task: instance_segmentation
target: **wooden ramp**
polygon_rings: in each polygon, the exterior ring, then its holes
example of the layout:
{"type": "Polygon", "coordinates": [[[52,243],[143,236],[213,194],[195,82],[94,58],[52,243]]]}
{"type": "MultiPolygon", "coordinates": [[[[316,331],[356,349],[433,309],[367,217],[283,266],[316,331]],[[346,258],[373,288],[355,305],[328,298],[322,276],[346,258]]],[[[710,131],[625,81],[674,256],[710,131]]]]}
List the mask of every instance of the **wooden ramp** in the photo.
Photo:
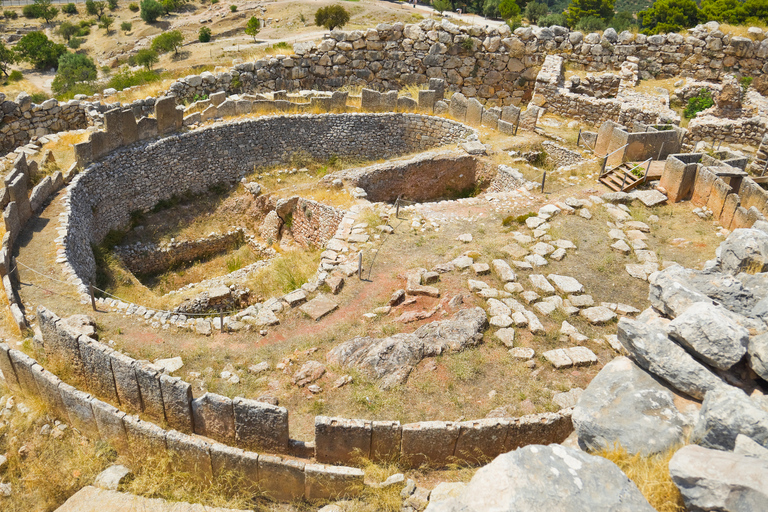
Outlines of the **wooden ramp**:
{"type": "Polygon", "coordinates": [[[635,188],[646,181],[645,172],[645,167],[631,162],[626,162],[606,172],[597,180],[602,183],[611,190],[627,192],[635,188]],[[633,168],[640,170],[643,175],[639,177],[632,173],[633,168]]]}

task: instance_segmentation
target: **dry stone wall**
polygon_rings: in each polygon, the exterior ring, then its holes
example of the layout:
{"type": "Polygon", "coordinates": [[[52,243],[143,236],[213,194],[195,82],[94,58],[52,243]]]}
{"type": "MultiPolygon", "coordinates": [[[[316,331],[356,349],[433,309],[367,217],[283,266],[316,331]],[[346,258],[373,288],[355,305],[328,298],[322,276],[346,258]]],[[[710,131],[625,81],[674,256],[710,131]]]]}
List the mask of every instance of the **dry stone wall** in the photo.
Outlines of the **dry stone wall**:
{"type": "Polygon", "coordinates": [[[344,215],[344,211],[315,201],[302,198],[298,198],[292,213],[291,233],[295,241],[306,247],[323,247],[335,234],[344,215]]]}

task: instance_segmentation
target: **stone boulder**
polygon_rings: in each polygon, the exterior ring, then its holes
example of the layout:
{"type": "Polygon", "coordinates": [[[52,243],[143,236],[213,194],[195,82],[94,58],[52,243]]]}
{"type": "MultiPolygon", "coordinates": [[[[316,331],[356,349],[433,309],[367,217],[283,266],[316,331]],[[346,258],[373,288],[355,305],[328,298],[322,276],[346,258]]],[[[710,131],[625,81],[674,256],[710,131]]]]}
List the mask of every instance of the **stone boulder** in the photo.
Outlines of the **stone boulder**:
{"type": "Polygon", "coordinates": [[[766,509],[768,505],[768,461],[733,453],[708,449],[690,444],[677,451],[670,461],[669,468],[672,479],[681,492],[687,511],[753,512],[766,509]]]}
{"type": "Polygon", "coordinates": [[[662,452],[684,441],[686,422],[674,404],[674,394],[628,358],[622,356],[614,359],[599,372],[581,395],[574,409],[572,418],[580,447],[589,450],[612,448],[617,442],[630,453],[652,454],[662,452]]]}
{"type": "Polygon", "coordinates": [[[768,381],[768,334],[763,334],[761,335],[752,337],[749,341],[748,347],[749,359],[749,366],[762,378],[768,381]]]}
{"type": "Polygon", "coordinates": [[[437,321],[425,325],[416,330],[413,334],[423,342],[423,356],[426,357],[439,355],[447,351],[458,352],[469,346],[474,346],[480,343],[483,337],[482,332],[488,325],[486,313],[481,307],[459,310],[451,320],[437,321]]]}
{"type": "Polygon", "coordinates": [[[720,450],[733,450],[737,436],[743,434],[764,447],[768,447],[768,410],[763,408],[740,389],[726,385],[722,385],[707,393],[703,402],[698,421],[693,432],[692,441],[705,447],[720,450]]]}
{"type": "Polygon", "coordinates": [[[716,262],[722,272],[734,275],[743,272],[750,274],[768,271],[768,234],[758,229],[735,229],[718,249],[716,262]]]}
{"type": "Polygon", "coordinates": [[[622,512],[650,512],[654,510],[635,485],[616,465],[604,458],[590,455],[578,450],[555,444],[547,446],[530,445],[499,456],[489,464],[478,471],[458,497],[439,502],[429,507],[432,512],[506,512],[555,510],[561,512],[582,512],[586,510],[622,512]]]}

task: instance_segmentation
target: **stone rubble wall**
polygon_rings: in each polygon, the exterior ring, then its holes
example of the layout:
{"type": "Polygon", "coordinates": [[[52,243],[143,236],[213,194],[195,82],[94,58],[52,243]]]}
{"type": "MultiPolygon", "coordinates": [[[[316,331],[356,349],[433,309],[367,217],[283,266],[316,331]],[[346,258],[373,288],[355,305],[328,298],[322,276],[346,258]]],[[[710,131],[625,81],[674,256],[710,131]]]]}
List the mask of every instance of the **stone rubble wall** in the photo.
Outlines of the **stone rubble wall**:
{"type": "Polygon", "coordinates": [[[498,166],[496,174],[489,184],[488,191],[491,192],[507,192],[515,190],[525,185],[527,181],[521,172],[518,170],[502,164],[498,166]]]}
{"type": "MultiPolygon", "coordinates": [[[[396,421],[377,421],[315,417],[315,443],[301,443],[288,438],[288,411],[284,408],[237,397],[233,399],[211,393],[192,399],[190,383],[161,373],[151,364],[133,359],[73,330],[49,310],[41,306],[37,311],[42,335],[41,354],[47,363],[67,365],[76,381],[88,383],[88,391],[126,411],[138,413],[185,434],[198,434],[218,442],[248,450],[265,450],[272,453],[293,454],[297,444],[304,447],[299,451],[306,456],[310,451],[320,463],[349,464],[359,454],[381,461],[400,460],[414,468],[426,463],[437,467],[460,461],[478,463],[490,460],[497,455],[528,444],[545,444],[562,442],[572,432],[571,409],[516,418],[490,418],[460,422],[428,421],[402,425],[396,421]]],[[[3,355],[0,350],[0,370],[12,379],[13,373],[6,371],[12,364],[3,362],[3,355]]],[[[19,357],[32,359],[18,352],[19,357]]]]}
{"type": "MultiPolygon", "coordinates": [[[[215,125],[151,142],[138,143],[117,151],[91,165],[74,179],[68,190],[62,224],[67,232],[64,238],[65,273],[77,277],[80,293],[87,293],[86,283],[95,275],[95,262],[90,244],[98,244],[111,229],[119,229],[127,224],[133,211],[150,209],[160,200],[187,192],[201,193],[214,184],[235,183],[256,168],[284,164],[297,152],[314,154],[320,160],[334,156],[372,159],[387,158],[457,142],[472,133],[471,129],[453,121],[416,114],[332,114],[248,119],[222,125],[215,125]]],[[[158,115],[158,132],[162,117],[158,115]]]]}
{"type": "MultiPolygon", "coordinates": [[[[254,452],[252,447],[238,448],[210,439],[205,439],[176,430],[169,420],[167,430],[151,422],[139,419],[62,381],[24,353],[12,349],[0,342],[0,370],[6,383],[13,393],[22,393],[40,398],[54,416],[68,423],[90,439],[109,442],[120,452],[130,451],[136,454],[159,454],[168,451],[181,471],[185,471],[204,482],[208,482],[217,477],[230,477],[233,473],[243,478],[247,485],[273,499],[281,501],[328,499],[354,495],[363,490],[364,472],[358,468],[318,464],[254,452]]],[[[206,413],[215,421],[220,419],[211,407],[206,413]]],[[[238,408],[238,402],[252,402],[244,399],[235,399],[233,407],[238,408]]],[[[244,431],[237,430],[235,436],[244,431]]]]}
{"type": "Polygon", "coordinates": [[[536,75],[546,55],[559,55],[573,66],[590,71],[620,70],[628,57],[636,57],[640,78],[667,78],[680,75],[703,80],[717,80],[725,73],[740,73],[746,76],[756,76],[765,72],[768,53],[768,39],[759,40],[723,34],[714,23],[696,27],[686,36],[678,34],[645,35],[608,29],[603,34],[572,32],[562,27],[521,27],[511,33],[508,28],[460,27],[447,21],[425,20],[416,25],[382,24],[365,31],[334,31],[320,43],[299,43],[294,46],[294,55],[273,57],[240,64],[227,73],[192,75],[171,85],[169,92],[184,100],[221,91],[231,93],[313,89],[333,90],[345,86],[361,86],[384,90],[399,89],[406,85],[426,83],[430,78],[446,79],[448,90],[462,93],[493,106],[519,104],[531,95],[536,75]]]}
{"type": "Polygon", "coordinates": [[[145,244],[139,243],[129,246],[117,246],[114,250],[129,270],[134,274],[143,275],[160,273],[181,262],[190,262],[239,247],[245,242],[245,234],[242,227],[223,234],[214,233],[204,238],[192,240],[181,240],[160,244],[145,244]]]}
{"type": "Polygon", "coordinates": [[[706,116],[698,116],[690,121],[686,138],[686,142],[692,144],[701,141],[714,141],[720,143],[732,143],[745,144],[758,147],[768,130],[768,119],[758,116],[748,118],[728,119],[705,115],[706,116]]]}
{"type": "Polygon", "coordinates": [[[305,247],[322,248],[334,236],[343,217],[345,212],[336,208],[309,199],[299,198],[292,214],[292,224],[290,230],[295,241],[305,247]]]}

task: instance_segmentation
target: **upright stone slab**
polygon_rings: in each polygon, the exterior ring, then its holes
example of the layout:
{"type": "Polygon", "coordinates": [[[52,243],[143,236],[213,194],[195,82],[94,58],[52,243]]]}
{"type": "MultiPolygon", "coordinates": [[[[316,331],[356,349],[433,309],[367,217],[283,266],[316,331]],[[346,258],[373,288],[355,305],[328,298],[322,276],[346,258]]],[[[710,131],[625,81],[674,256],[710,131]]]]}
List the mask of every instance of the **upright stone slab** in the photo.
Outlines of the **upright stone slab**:
{"type": "Polygon", "coordinates": [[[501,109],[497,107],[493,107],[493,108],[483,111],[482,118],[482,125],[489,127],[493,129],[497,129],[499,120],[501,115],[501,109]]]}
{"type": "Polygon", "coordinates": [[[214,478],[225,479],[229,479],[235,482],[237,486],[244,489],[252,492],[259,488],[259,484],[258,465],[259,455],[253,452],[248,452],[238,448],[218,443],[212,443],[209,450],[211,459],[212,471],[214,478]]]}
{"type": "Polygon", "coordinates": [[[231,117],[237,114],[236,106],[236,102],[232,99],[228,99],[217,107],[217,117],[231,117]]]}
{"type": "Polygon", "coordinates": [[[338,464],[348,463],[356,459],[369,458],[371,446],[372,432],[372,425],[370,421],[362,420],[315,416],[315,448],[316,458],[318,462],[338,464]]]}
{"type": "Polygon", "coordinates": [[[99,433],[101,439],[110,443],[120,452],[124,451],[128,449],[128,440],[124,423],[126,413],[109,404],[94,398],[91,402],[91,405],[99,433]]]}
{"type": "Polygon", "coordinates": [[[104,113],[104,124],[107,137],[107,144],[110,151],[122,146],[124,144],[123,140],[122,117],[122,111],[120,107],[112,109],[104,113]]]}
{"type": "Polygon", "coordinates": [[[397,112],[415,112],[418,108],[418,102],[412,98],[403,96],[397,99],[397,112]]]}
{"type": "Polygon", "coordinates": [[[712,187],[718,178],[708,167],[701,167],[698,171],[695,179],[691,202],[698,206],[706,206],[708,202],[712,187]]]}
{"type": "Polygon", "coordinates": [[[190,475],[193,480],[203,483],[212,483],[213,475],[209,443],[174,430],[166,432],[166,442],[167,448],[174,459],[177,468],[190,475]]]}
{"type": "Polygon", "coordinates": [[[158,421],[165,421],[165,408],[163,403],[162,392],[160,386],[160,374],[155,369],[151,368],[147,365],[137,361],[133,364],[142,400],[142,409],[145,414],[158,421]]]}
{"type": "Polygon", "coordinates": [[[715,219],[719,219],[725,205],[726,200],[729,194],[731,194],[731,187],[722,179],[718,178],[713,184],[709,196],[707,203],[707,208],[711,210],[715,219]]]}
{"type": "Polygon", "coordinates": [[[416,468],[426,464],[436,467],[441,467],[448,463],[453,456],[455,447],[460,431],[459,426],[452,422],[432,421],[402,425],[401,458],[402,462],[410,467],[416,468]]]}
{"type": "Polygon", "coordinates": [[[142,117],[137,124],[138,139],[141,140],[156,138],[158,134],[157,120],[153,118],[142,117]]]}
{"type": "Polygon", "coordinates": [[[528,108],[520,114],[519,127],[521,129],[529,131],[534,131],[536,127],[538,119],[543,110],[541,107],[536,106],[532,104],[529,104],[528,108]]]}
{"type": "Polygon", "coordinates": [[[305,496],[307,500],[336,499],[358,495],[363,489],[364,472],[358,468],[334,466],[328,466],[320,464],[306,464],[305,469],[305,496]]]}
{"type": "Polygon", "coordinates": [[[428,88],[435,92],[436,101],[440,101],[444,99],[445,87],[445,80],[440,78],[430,78],[428,84],[428,88]]]}
{"type": "Polygon", "coordinates": [[[11,202],[15,202],[18,208],[19,220],[22,226],[26,223],[33,214],[30,202],[29,203],[28,191],[26,183],[27,179],[23,176],[18,176],[8,187],[11,202]]]}
{"type": "Polygon", "coordinates": [[[192,394],[191,389],[191,385],[177,377],[172,377],[164,374],[160,376],[160,384],[162,395],[166,420],[169,426],[174,429],[186,433],[194,433],[194,428],[191,407],[192,394]]]}
{"type": "Polygon", "coordinates": [[[3,212],[3,218],[5,229],[9,239],[10,244],[14,243],[21,229],[22,224],[19,216],[17,204],[14,202],[10,202],[5,208],[3,212]]]}
{"type": "Polygon", "coordinates": [[[732,193],[727,196],[723,206],[723,209],[721,213],[720,220],[721,225],[727,229],[732,229],[731,225],[737,209],[740,205],[740,199],[738,195],[732,193]]]}
{"type": "Polygon", "coordinates": [[[38,395],[53,413],[56,417],[66,421],[68,420],[68,413],[61,396],[59,389],[60,379],[36,363],[32,368],[32,374],[36,381],[38,391],[38,395]]]}
{"type": "Polygon", "coordinates": [[[289,445],[288,411],[284,408],[261,402],[238,397],[233,400],[235,428],[237,445],[247,450],[259,451],[264,450],[280,453],[286,453],[289,445]]]}
{"type": "Polygon", "coordinates": [[[10,349],[6,343],[0,343],[0,372],[2,372],[5,382],[11,392],[18,392],[20,389],[20,385],[13,367],[9,353],[10,349]]]}
{"type": "Polygon", "coordinates": [[[107,135],[104,131],[96,131],[91,133],[89,140],[91,145],[92,158],[94,161],[99,159],[105,155],[110,151],[107,135]]]}
{"type": "Polygon", "coordinates": [[[57,368],[67,368],[76,379],[84,379],[83,364],[78,339],[80,334],[62,322],[55,314],[43,307],[38,307],[36,312],[44,343],[44,349],[48,365],[57,368]]]}
{"type": "Polygon", "coordinates": [[[480,126],[482,122],[483,112],[484,109],[482,104],[475,98],[470,98],[467,102],[466,123],[472,126],[480,126]]]}
{"type": "Polygon", "coordinates": [[[209,99],[212,105],[216,107],[222,103],[226,100],[227,96],[225,91],[220,91],[210,94],[209,99]]]}
{"type": "Polygon", "coordinates": [[[348,92],[334,91],[331,97],[331,107],[333,111],[338,112],[345,112],[347,103],[348,96],[348,92]]]}
{"type": "Polygon", "coordinates": [[[486,463],[503,453],[509,424],[508,420],[497,418],[478,419],[459,423],[460,432],[457,441],[454,455],[457,459],[474,464],[486,463]]]}
{"type": "Polygon", "coordinates": [[[88,394],[79,390],[68,384],[61,382],[58,387],[59,392],[65,408],[68,414],[68,419],[71,425],[93,440],[99,439],[99,430],[93,410],[92,405],[92,397],[88,394]]]}
{"type": "Polygon", "coordinates": [[[381,108],[381,94],[377,91],[369,89],[363,88],[361,94],[361,110],[371,112],[379,111],[381,108]]]}
{"type": "Polygon", "coordinates": [[[34,359],[19,351],[11,349],[8,353],[10,359],[22,392],[31,395],[36,396],[40,395],[36,380],[33,374],[33,368],[35,365],[39,366],[34,359]]]}
{"type": "Polygon", "coordinates": [[[166,439],[166,431],[151,422],[143,421],[134,416],[127,415],[123,418],[128,444],[132,450],[145,453],[150,456],[157,455],[164,455],[167,448],[166,439]]]}
{"type": "Polygon", "coordinates": [[[381,110],[388,112],[393,112],[397,110],[398,100],[398,91],[389,91],[381,94],[381,110]]]}
{"type": "Polygon", "coordinates": [[[370,455],[371,459],[376,462],[395,462],[399,460],[401,449],[402,428],[400,422],[396,421],[372,421],[372,435],[370,455]]]}
{"type": "Polygon", "coordinates": [[[519,107],[513,106],[502,106],[500,120],[511,124],[515,126],[518,122],[521,110],[519,107]]]}
{"type": "Polygon", "coordinates": [[[562,443],[573,431],[573,426],[570,414],[565,414],[559,413],[543,413],[519,417],[510,420],[509,428],[505,444],[504,452],[512,451],[520,447],[532,444],[541,444],[562,443]]]}
{"type": "Polygon", "coordinates": [[[436,91],[432,90],[419,90],[418,97],[418,104],[419,110],[430,113],[434,110],[434,106],[437,100],[437,96],[436,91]]]}
{"type": "Polygon", "coordinates": [[[450,100],[449,113],[452,117],[460,122],[464,122],[466,118],[467,114],[467,98],[463,94],[459,93],[455,93],[450,100]]]}
{"type": "Polygon", "coordinates": [[[177,131],[181,129],[183,121],[183,112],[176,109],[176,97],[164,96],[156,100],[155,105],[155,117],[157,120],[157,130],[159,135],[163,135],[177,131]]]}
{"type": "Polygon", "coordinates": [[[263,493],[271,499],[279,501],[291,501],[304,498],[305,494],[305,463],[295,460],[288,460],[277,456],[267,455],[260,455],[258,461],[259,486],[263,493]]]}
{"type": "Polygon", "coordinates": [[[92,144],[89,140],[84,142],[81,142],[74,145],[74,150],[75,158],[76,162],[79,166],[84,167],[94,161],[92,149],[92,144]]]}
{"type": "Polygon", "coordinates": [[[234,412],[232,400],[227,397],[211,393],[206,393],[202,396],[192,400],[191,404],[195,430],[197,434],[231,445],[235,444],[235,433],[234,412]]]}
{"type": "Polygon", "coordinates": [[[310,109],[323,113],[331,111],[332,107],[332,99],[325,97],[311,97],[310,100],[310,109]]]}
{"type": "Polygon", "coordinates": [[[130,410],[132,412],[142,412],[142,399],[133,359],[123,354],[116,352],[110,353],[111,363],[117,394],[122,408],[130,410]]]}
{"type": "Polygon", "coordinates": [[[111,365],[111,354],[112,350],[89,338],[81,335],[78,339],[78,343],[84,367],[84,373],[90,391],[99,398],[116,404],[120,403],[117,393],[111,365]]]}
{"type": "Polygon", "coordinates": [[[243,115],[250,114],[252,110],[252,101],[244,100],[239,100],[235,102],[235,111],[237,116],[243,115]]]}
{"type": "Polygon", "coordinates": [[[122,110],[120,115],[122,130],[123,145],[127,145],[132,144],[139,140],[139,134],[138,125],[132,109],[128,108],[122,110]]]}
{"type": "Polygon", "coordinates": [[[279,100],[283,101],[287,101],[288,99],[286,90],[281,90],[273,92],[273,100],[275,101],[279,101],[279,100]]]}

